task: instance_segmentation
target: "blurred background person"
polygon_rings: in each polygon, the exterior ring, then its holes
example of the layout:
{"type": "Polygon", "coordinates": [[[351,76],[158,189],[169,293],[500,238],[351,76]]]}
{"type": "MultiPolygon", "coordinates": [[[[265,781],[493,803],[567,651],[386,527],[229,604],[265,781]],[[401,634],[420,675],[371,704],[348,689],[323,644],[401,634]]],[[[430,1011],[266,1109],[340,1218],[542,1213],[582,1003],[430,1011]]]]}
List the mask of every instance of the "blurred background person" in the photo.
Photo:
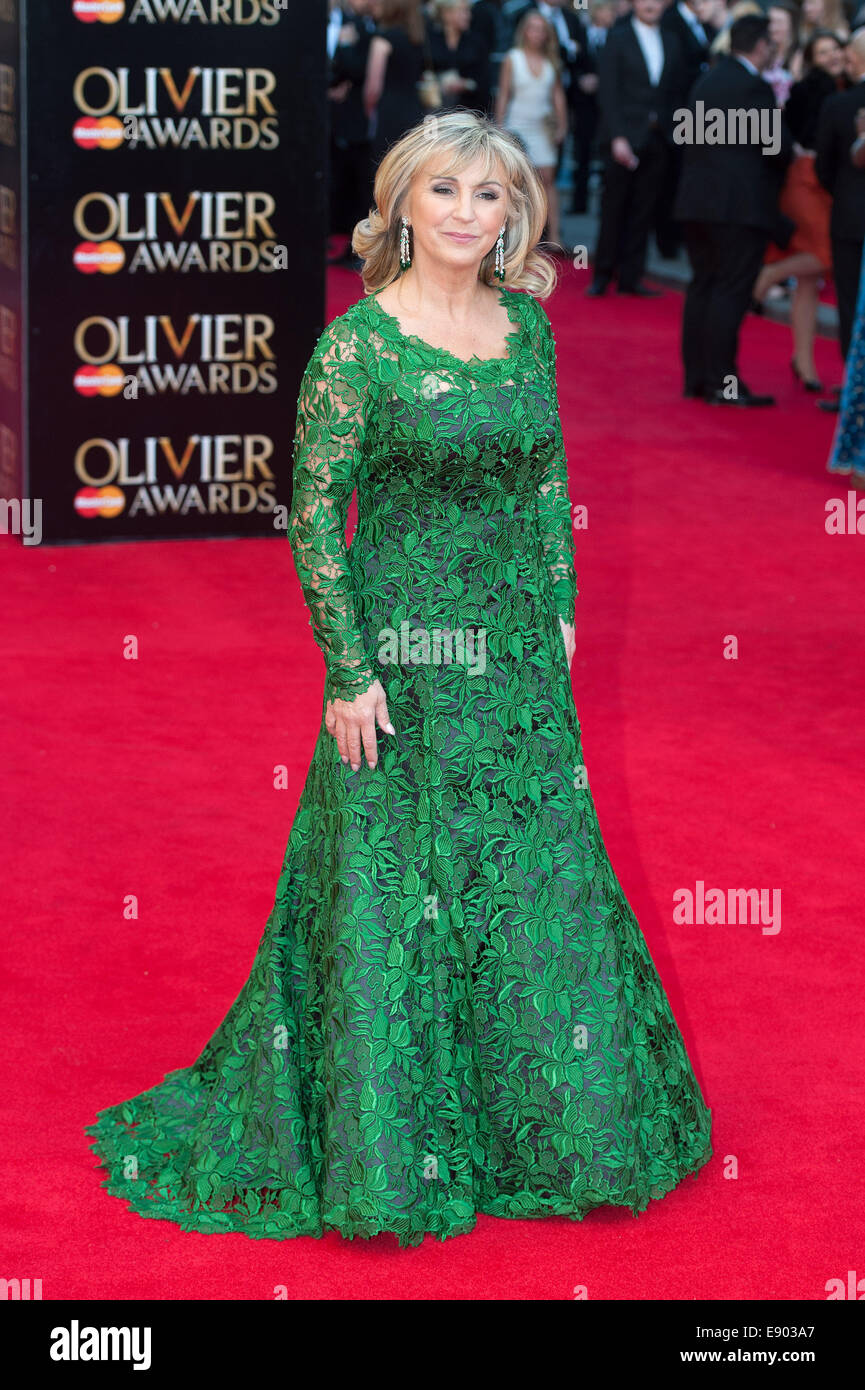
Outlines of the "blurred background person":
{"type": "Polygon", "coordinates": [[[469,0],[435,0],[430,7],[429,46],[431,66],[438,76],[443,109],[459,106],[486,114],[490,102],[489,81],[489,52],[478,30],[471,27],[471,8],[469,0]]]}
{"type": "MultiPolygon", "coordinates": [[[[738,366],[739,332],[770,237],[777,224],[778,178],[792,155],[792,141],[782,124],[778,154],[765,155],[761,144],[730,141],[721,145],[695,142],[686,145],[682,177],[674,211],[686,225],[686,242],[692,273],[685,299],[682,324],[684,395],[724,406],[773,406],[774,397],[753,392],[740,376],[738,366]]],[[[722,57],[694,85],[689,106],[693,112],[701,101],[703,110],[777,112],[772,90],[760,75],[775,55],[766,15],[746,15],[735,21],[730,30],[730,54],[722,57]]]]}
{"type": "Polygon", "coordinates": [[[778,0],[768,7],[769,35],[775,47],[775,58],[762,73],[763,79],[771,84],[777,104],[783,108],[793,84],[802,74],[801,54],[799,50],[798,27],[798,11],[784,0],[778,0]]]}
{"type": "Polygon", "coordinates": [[[772,246],[754,287],[753,298],[760,306],[771,287],[792,276],[796,281],[791,304],[793,351],[791,366],[794,374],[809,391],[823,390],[816,371],[814,354],[820,279],[831,273],[832,259],[830,232],[832,198],[818,180],[815,170],[815,152],[819,114],[826,99],[847,86],[843,43],[829,30],[814,30],[803,52],[804,77],[792,87],[785,109],[785,119],[794,143],[794,158],[788,169],[780,201],[780,211],[792,220],[796,227],[785,250],[772,246]]]}
{"type": "Polygon", "coordinates": [[[733,24],[740,18],[750,15],[761,16],[765,14],[764,7],[755,0],[738,0],[735,4],[727,8],[726,18],[714,40],[711,45],[711,54],[715,57],[730,54],[730,31],[733,24]]]}
{"type": "Polygon", "coordinates": [[[708,16],[712,8],[704,5],[705,20],[701,18],[699,0],[674,0],[663,13],[661,23],[662,29],[675,34],[682,50],[683,68],[683,84],[686,88],[686,97],[699,75],[708,68],[710,47],[718,31],[708,16]]]}
{"type": "MultiPolygon", "coordinates": [[[[586,25],[577,9],[567,0],[538,0],[530,5],[523,4],[515,12],[517,25],[530,10],[540,13],[553,27],[559,46],[561,80],[565,95],[573,161],[573,179],[571,212],[586,211],[592,147],[597,118],[596,96],[598,83],[595,61],[591,53],[586,25]]],[[[557,149],[556,179],[558,183],[564,151],[564,141],[557,149]]],[[[578,8],[585,9],[585,0],[578,8]]]]}
{"type": "Polygon", "coordinates": [[[604,157],[604,180],[593,280],[587,294],[601,297],[615,275],[619,293],[653,297],[657,292],[642,284],[649,232],[654,222],[658,200],[665,188],[671,154],[674,111],[682,97],[684,62],[676,35],[661,28],[662,0],[634,0],[633,15],[612,25],[599,59],[600,142],[604,157]]]}
{"type": "Polygon", "coordinates": [[[426,109],[420,99],[418,85],[426,67],[428,50],[425,25],[419,0],[373,0],[373,13],[377,27],[371,40],[363,94],[364,108],[371,124],[371,157],[374,168],[390,144],[423,119],[426,109]]]}
{"type": "MultiPolygon", "coordinates": [[[[685,106],[694,83],[709,64],[709,48],[718,31],[709,21],[704,25],[697,12],[697,0],[674,0],[662,14],[661,24],[662,30],[676,35],[682,54],[682,72],[680,89],[674,101],[677,109],[685,106]]],[[[682,146],[674,144],[670,148],[665,183],[660,193],[654,231],[659,252],[664,258],[673,259],[678,253],[682,242],[683,232],[681,225],[671,215],[682,166],[682,146]]]]}
{"type": "Polygon", "coordinates": [[[472,31],[478,34],[488,55],[488,68],[485,84],[489,97],[488,115],[493,119],[495,112],[495,97],[500,66],[506,52],[510,46],[515,23],[506,0],[475,0],[471,8],[470,19],[472,31]]]}
{"type": "Polygon", "coordinates": [[[363,88],[372,34],[375,28],[372,12],[373,0],[354,0],[351,5],[331,5],[327,35],[329,65],[328,94],[330,125],[330,232],[347,236],[345,249],[329,263],[361,267],[351,247],[350,238],[357,221],[366,216],[372,200],[373,180],[368,117],[363,105],[363,88]]]}
{"type": "MultiPolygon", "coordinates": [[[[851,486],[865,489],[865,274],[860,266],[859,287],[840,405],[840,417],[828,465],[829,472],[843,475],[851,486]]],[[[856,118],[857,137],[850,151],[850,160],[853,167],[860,171],[865,170],[865,109],[858,111],[856,118]]]]}
{"type": "Polygon", "coordinates": [[[799,39],[803,49],[817,30],[828,30],[842,39],[849,38],[850,28],[841,0],[802,0],[799,22],[799,39]]]}
{"type": "Polygon", "coordinates": [[[559,198],[555,175],[560,145],[567,135],[568,121],[566,101],[560,77],[561,64],[558,39],[552,25],[535,9],[525,13],[517,25],[512,46],[501,65],[496,105],[496,120],[505,129],[518,136],[543,182],[548,202],[548,237],[554,248],[562,249],[561,240],[559,198]]]}
{"type": "Polygon", "coordinates": [[[715,32],[715,39],[728,23],[730,10],[726,0],[696,0],[696,13],[705,30],[711,27],[715,32]]]}
{"type": "MultiPolygon", "coordinates": [[[[865,108],[865,90],[861,84],[865,73],[865,28],[854,33],[845,50],[845,66],[851,85],[848,90],[829,96],[820,109],[816,139],[815,171],[817,178],[833,198],[830,222],[832,261],[838,306],[840,351],[845,362],[849,351],[854,314],[857,302],[865,227],[865,171],[851,161],[851,150],[858,137],[856,122],[858,110],[865,108]]],[[[821,401],[821,408],[838,409],[834,403],[821,401]]]]}
{"type": "Polygon", "coordinates": [[[588,11],[589,19],[586,29],[590,53],[596,61],[605,41],[609,30],[617,18],[616,8],[613,0],[590,0],[588,11]]]}
{"type": "Polygon", "coordinates": [[[586,28],[588,55],[595,78],[593,85],[581,84],[583,93],[580,111],[574,116],[575,144],[575,163],[571,213],[580,215],[588,210],[589,186],[592,168],[597,165],[597,137],[600,115],[598,96],[599,83],[598,68],[601,53],[608,34],[616,19],[616,9],[613,0],[589,0],[588,21],[586,28]]]}

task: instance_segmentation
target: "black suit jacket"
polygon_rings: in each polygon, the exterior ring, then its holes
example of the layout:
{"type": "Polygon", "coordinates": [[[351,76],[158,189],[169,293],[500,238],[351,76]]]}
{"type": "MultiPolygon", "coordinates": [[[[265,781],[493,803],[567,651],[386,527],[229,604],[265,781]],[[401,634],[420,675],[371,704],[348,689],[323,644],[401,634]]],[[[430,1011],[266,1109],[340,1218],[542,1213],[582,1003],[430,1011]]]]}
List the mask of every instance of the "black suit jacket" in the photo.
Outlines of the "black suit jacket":
{"type": "Polygon", "coordinates": [[[674,34],[660,30],[665,62],[658,85],[653,88],[638,39],[631,23],[627,22],[611,27],[599,56],[598,66],[600,82],[598,95],[601,114],[599,137],[602,144],[607,145],[615,138],[626,137],[637,155],[648,142],[654,124],[668,141],[672,141],[673,115],[683,84],[683,60],[679,43],[674,34]]]}
{"type": "Polygon", "coordinates": [[[344,23],[353,25],[358,34],[354,43],[337,46],[329,66],[328,85],[338,85],[346,80],[351,82],[351,88],[343,101],[329,101],[331,136],[341,146],[364,143],[368,138],[369,120],[363,108],[362,97],[372,33],[362,18],[353,15],[346,10],[343,15],[344,23]]]}
{"type": "Polygon", "coordinates": [[[779,233],[778,199],[785,169],[792,155],[792,139],[777,107],[772,89],[763,78],[748,71],[737,58],[726,56],[696,81],[687,106],[694,113],[696,101],[704,103],[703,110],[769,110],[775,112],[782,132],[778,154],[765,155],[759,143],[699,144],[685,144],[680,183],[672,214],[678,220],[729,224],[758,228],[773,234],[779,233]]]}
{"type": "Polygon", "coordinates": [[[865,83],[859,82],[849,90],[828,97],[820,109],[817,132],[815,169],[818,179],[832,195],[831,234],[834,239],[861,241],[865,235],[865,171],[854,168],[850,161],[850,149],[856,138],[855,113],[865,106],[865,83]]]}
{"type": "Polygon", "coordinates": [[[496,51],[500,33],[502,47],[506,46],[505,31],[508,21],[503,20],[501,0],[478,0],[471,6],[470,29],[479,35],[489,55],[496,51]]]}
{"type": "Polygon", "coordinates": [[[702,45],[689,25],[679,12],[677,0],[672,0],[672,5],[662,14],[661,23],[662,30],[675,35],[682,51],[682,75],[681,104],[685,104],[695,81],[709,67],[709,48],[718,31],[711,25],[704,26],[707,40],[706,45],[702,45]]]}

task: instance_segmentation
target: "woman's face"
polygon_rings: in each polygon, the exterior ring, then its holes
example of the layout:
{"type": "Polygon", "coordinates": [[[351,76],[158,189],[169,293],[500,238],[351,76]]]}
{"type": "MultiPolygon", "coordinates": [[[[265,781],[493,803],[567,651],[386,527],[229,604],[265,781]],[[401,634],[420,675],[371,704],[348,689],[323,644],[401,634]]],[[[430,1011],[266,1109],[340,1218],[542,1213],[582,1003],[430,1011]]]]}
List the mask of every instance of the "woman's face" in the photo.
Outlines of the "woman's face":
{"type": "Polygon", "coordinates": [[[443,14],[443,19],[460,32],[466,32],[470,26],[470,6],[462,0],[461,3],[448,5],[443,14]]]}
{"type": "Polygon", "coordinates": [[[505,174],[495,165],[484,183],[484,162],[480,157],[458,173],[446,173],[449,161],[443,153],[432,158],[413,180],[406,210],[411,225],[414,249],[423,251],[431,260],[455,269],[476,266],[492,248],[507,217],[507,195],[505,174]]]}
{"type": "Polygon", "coordinates": [[[844,51],[841,45],[831,38],[822,38],[814,44],[812,60],[813,66],[821,69],[833,77],[839,76],[844,70],[844,51]]]}
{"type": "Polygon", "coordinates": [[[540,14],[533,13],[528,16],[525,26],[523,36],[525,45],[534,50],[541,50],[545,47],[547,36],[547,27],[546,22],[540,14]]]}
{"type": "Polygon", "coordinates": [[[772,7],[768,11],[769,25],[769,36],[771,40],[777,47],[779,57],[786,53],[792,41],[792,26],[791,17],[786,10],[772,7]]]}
{"type": "Polygon", "coordinates": [[[718,5],[717,0],[696,0],[695,6],[697,17],[701,24],[716,24],[717,16],[718,5]]]}
{"type": "Polygon", "coordinates": [[[803,0],[802,7],[802,16],[805,22],[815,26],[821,25],[825,16],[825,9],[824,0],[803,0]]]}

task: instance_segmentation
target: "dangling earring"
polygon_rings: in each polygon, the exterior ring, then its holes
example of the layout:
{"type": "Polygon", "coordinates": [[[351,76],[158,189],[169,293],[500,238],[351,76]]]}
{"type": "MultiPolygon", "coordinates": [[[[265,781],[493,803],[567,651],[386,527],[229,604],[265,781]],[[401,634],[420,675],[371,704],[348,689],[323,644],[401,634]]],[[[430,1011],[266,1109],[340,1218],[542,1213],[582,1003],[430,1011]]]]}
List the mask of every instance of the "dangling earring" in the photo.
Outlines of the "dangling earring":
{"type": "Polygon", "coordinates": [[[505,227],[504,224],[499,233],[495,246],[495,265],[494,274],[502,283],[505,277],[504,236],[505,227]]]}
{"type": "Polygon", "coordinates": [[[410,267],[411,261],[409,235],[409,226],[407,217],[403,214],[400,238],[400,266],[403,271],[410,267]]]}

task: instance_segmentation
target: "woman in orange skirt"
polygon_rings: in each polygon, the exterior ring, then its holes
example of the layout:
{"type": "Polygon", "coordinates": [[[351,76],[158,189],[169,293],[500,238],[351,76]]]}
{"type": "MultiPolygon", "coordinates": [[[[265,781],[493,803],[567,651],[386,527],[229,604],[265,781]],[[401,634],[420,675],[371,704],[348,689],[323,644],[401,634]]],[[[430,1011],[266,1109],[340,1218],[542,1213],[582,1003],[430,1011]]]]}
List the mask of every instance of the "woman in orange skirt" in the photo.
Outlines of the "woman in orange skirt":
{"type": "Polygon", "coordinates": [[[753,291],[754,300],[761,304],[771,286],[791,277],[797,279],[791,309],[793,341],[792,372],[809,391],[822,391],[814,360],[819,280],[830,272],[832,261],[830,235],[831,196],[818,182],[814,169],[816,133],[820,108],[827,97],[847,85],[844,76],[844,47],[841,38],[831,31],[819,29],[812,34],[804,51],[805,77],[794,85],[783,112],[794,140],[795,158],[789,166],[779,204],[780,212],[795,223],[795,230],[785,250],[771,246],[753,291]]]}

